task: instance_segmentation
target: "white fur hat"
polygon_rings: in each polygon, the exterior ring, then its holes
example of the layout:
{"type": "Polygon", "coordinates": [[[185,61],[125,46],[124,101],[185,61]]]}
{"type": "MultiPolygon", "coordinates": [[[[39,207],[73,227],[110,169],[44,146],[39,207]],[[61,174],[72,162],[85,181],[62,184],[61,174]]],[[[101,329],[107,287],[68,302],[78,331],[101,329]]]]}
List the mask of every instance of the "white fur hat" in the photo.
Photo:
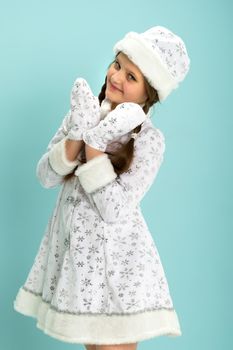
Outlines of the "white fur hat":
{"type": "Polygon", "coordinates": [[[177,88],[179,84],[185,77],[190,67],[190,60],[184,43],[182,39],[168,29],[162,26],[155,26],[141,34],[134,32],[127,33],[124,38],[116,43],[113,50],[116,55],[119,51],[123,51],[133,63],[137,65],[152,87],[154,87],[158,92],[160,101],[164,101],[171,91],[177,88]]]}

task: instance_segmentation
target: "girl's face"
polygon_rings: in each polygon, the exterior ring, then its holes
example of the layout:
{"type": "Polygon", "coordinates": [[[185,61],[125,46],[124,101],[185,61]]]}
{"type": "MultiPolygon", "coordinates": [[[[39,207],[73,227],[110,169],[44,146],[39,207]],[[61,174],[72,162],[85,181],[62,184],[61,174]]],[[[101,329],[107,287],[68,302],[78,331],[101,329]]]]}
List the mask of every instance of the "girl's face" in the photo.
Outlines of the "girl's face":
{"type": "Polygon", "coordinates": [[[116,58],[108,70],[107,75],[107,80],[105,93],[105,97],[112,102],[112,110],[119,104],[125,102],[132,102],[140,104],[144,103],[148,97],[146,92],[145,83],[143,75],[139,69],[125,54],[121,52],[116,58]]]}

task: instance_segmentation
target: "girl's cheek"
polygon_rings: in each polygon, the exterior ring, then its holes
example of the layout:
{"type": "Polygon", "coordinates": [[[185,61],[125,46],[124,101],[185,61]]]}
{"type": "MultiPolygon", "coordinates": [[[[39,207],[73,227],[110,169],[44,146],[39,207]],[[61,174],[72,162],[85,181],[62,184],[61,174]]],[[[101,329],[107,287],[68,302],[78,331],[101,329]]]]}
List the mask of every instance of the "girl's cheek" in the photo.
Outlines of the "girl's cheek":
{"type": "Polygon", "coordinates": [[[129,89],[128,89],[127,85],[123,85],[123,92],[125,95],[129,95],[130,93],[129,89]]]}

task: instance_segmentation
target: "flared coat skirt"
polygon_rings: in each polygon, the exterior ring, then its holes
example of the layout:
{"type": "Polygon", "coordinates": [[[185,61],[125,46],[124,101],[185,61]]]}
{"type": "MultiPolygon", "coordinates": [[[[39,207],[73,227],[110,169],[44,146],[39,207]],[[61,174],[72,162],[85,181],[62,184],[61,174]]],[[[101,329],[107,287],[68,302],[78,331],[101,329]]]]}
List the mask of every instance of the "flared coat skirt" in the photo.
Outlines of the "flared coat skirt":
{"type": "Polygon", "coordinates": [[[162,335],[173,336],[181,336],[181,331],[179,321],[174,307],[163,267],[154,241],[141,212],[140,207],[135,208],[131,215],[110,224],[103,220],[84,191],[76,178],[62,187],[54,209],[50,218],[33,264],[24,284],[20,287],[14,302],[14,309],[22,314],[33,317],[37,320],[37,327],[49,335],[59,340],[72,343],[97,344],[119,344],[132,343],[162,335]]]}

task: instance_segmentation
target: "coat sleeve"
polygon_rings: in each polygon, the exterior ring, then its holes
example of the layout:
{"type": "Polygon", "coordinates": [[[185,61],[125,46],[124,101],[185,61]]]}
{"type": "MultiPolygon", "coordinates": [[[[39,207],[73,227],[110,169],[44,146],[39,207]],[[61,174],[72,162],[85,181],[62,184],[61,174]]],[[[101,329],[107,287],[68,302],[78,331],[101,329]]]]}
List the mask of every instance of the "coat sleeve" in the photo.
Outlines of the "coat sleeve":
{"type": "Polygon", "coordinates": [[[81,163],[76,159],[73,163],[67,159],[65,155],[65,146],[64,142],[68,133],[68,129],[70,124],[69,122],[71,115],[70,109],[64,118],[59,128],[48,144],[46,151],[42,156],[38,162],[36,168],[36,175],[41,185],[46,188],[52,188],[57,186],[63,183],[64,177],[67,173],[71,172],[76,165],[81,163]]]}
{"type": "Polygon", "coordinates": [[[134,143],[134,156],[130,168],[125,172],[117,176],[108,155],[105,153],[92,159],[86,163],[77,168],[77,172],[81,184],[91,198],[97,210],[105,222],[110,223],[114,223],[130,214],[138,205],[151,186],[157,174],[162,162],[165,149],[165,139],[163,133],[157,128],[150,127],[141,131],[134,143]]]}

